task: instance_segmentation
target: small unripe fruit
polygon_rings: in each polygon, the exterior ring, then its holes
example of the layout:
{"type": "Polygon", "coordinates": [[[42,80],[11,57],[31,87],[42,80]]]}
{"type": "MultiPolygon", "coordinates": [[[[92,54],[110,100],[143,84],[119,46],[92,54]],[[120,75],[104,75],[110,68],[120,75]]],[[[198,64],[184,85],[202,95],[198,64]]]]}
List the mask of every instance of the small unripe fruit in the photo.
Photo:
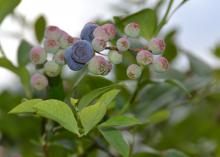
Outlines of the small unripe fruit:
{"type": "Polygon", "coordinates": [[[47,55],[43,48],[39,46],[35,46],[37,47],[33,47],[30,52],[30,56],[29,54],[31,62],[36,65],[41,64],[43,64],[47,59],[47,55]]]}
{"type": "Polygon", "coordinates": [[[98,75],[106,75],[111,71],[112,67],[112,66],[107,60],[106,61],[104,57],[100,56],[94,56],[89,62],[88,66],[88,70],[92,73],[98,75]]]}
{"type": "Polygon", "coordinates": [[[47,76],[51,77],[55,77],[59,75],[61,71],[61,69],[59,65],[60,64],[58,64],[54,61],[48,61],[44,66],[44,71],[47,76]]]}
{"type": "Polygon", "coordinates": [[[130,37],[138,37],[140,33],[140,28],[139,24],[132,22],[134,23],[131,23],[127,24],[124,31],[126,32],[124,33],[130,37]]]}
{"type": "Polygon", "coordinates": [[[57,50],[59,51],[54,55],[53,60],[57,63],[61,65],[64,65],[65,64],[64,57],[64,51],[65,53],[64,49],[59,49],[61,50],[57,50]]]}
{"type": "Polygon", "coordinates": [[[92,42],[93,49],[98,52],[103,51],[105,49],[106,45],[106,41],[104,39],[100,38],[94,38],[92,42]]]}
{"type": "Polygon", "coordinates": [[[142,72],[142,71],[141,67],[135,64],[133,64],[129,65],[129,67],[127,69],[127,76],[131,79],[136,79],[140,77],[142,72]]]}
{"type": "Polygon", "coordinates": [[[92,42],[93,38],[94,38],[93,33],[96,28],[98,25],[97,25],[93,23],[87,23],[83,28],[81,32],[80,37],[82,40],[86,40],[90,42],[92,42]]]}
{"type": "Polygon", "coordinates": [[[153,69],[157,72],[161,73],[167,71],[169,68],[169,64],[168,60],[164,57],[160,56],[161,57],[156,58],[154,62],[153,63],[153,69]]]}
{"type": "Polygon", "coordinates": [[[48,80],[44,75],[39,73],[35,73],[35,74],[31,76],[31,84],[33,88],[39,91],[43,90],[44,89],[48,86],[48,80]]]}
{"type": "Polygon", "coordinates": [[[130,45],[128,39],[125,37],[120,37],[122,38],[118,39],[116,45],[118,50],[124,52],[122,51],[127,51],[129,49],[130,45]]]}
{"type": "Polygon", "coordinates": [[[79,38],[75,38],[71,36],[67,33],[64,31],[63,30],[61,36],[59,40],[60,44],[60,47],[64,49],[70,46],[75,43],[75,42],[79,40],[79,38]]]}
{"type": "Polygon", "coordinates": [[[57,50],[59,49],[60,46],[60,43],[56,40],[50,39],[46,39],[44,42],[44,47],[46,52],[50,53],[54,53],[58,51],[57,50]]]}
{"type": "Polygon", "coordinates": [[[141,52],[140,50],[136,56],[137,63],[141,65],[147,65],[152,63],[153,62],[153,58],[152,53],[146,50],[141,50],[141,52]]]}
{"type": "Polygon", "coordinates": [[[110,50],[108,54],[108,57],[111,63],[114,64],[120,64],[121,63],[123,59],[122,54],[121,55],[118,51],[112,50],[110,50]]]}
{"type": "Polygon", "coordinates": [[[109,38],[110,40],[114,38],[116,34],[117,30],[116,32],[116,26],[115,28],[114,24],[108,23],[106,24],[105,24],[101,26],[105,31],[108,36],[108,40],[109,38]]]}
{"type": "Polygon", "coordinates": [[[77,71],[83,68],[85,64],[76,62],[72,57],[73,51],[72,50],[72,46],[68,47],[65,51],[64,56],[64,58],[68,66],[71,70],[77,71]]]}
{"type": "Polygon", "coordinates": [[[84,40],[80,40],[76,42],[72,45],[72,57],[76,62],[81,63],[86,63],[93,57],[94,53],[92,46],[88,41],[84,40]]]}
{"type": "Polygon", "coordinates": [[[100,26],[99,26],[94,30],[93,34],[94,38],[101,38],[106,41],[108,41],[109,38],[108,35],[104,29],[105,28],[103,28],[100,26]]]}
{"type": "Polygon", "coordinates": [[[150,50],[151,50],[153,54],[157,55],[162,53],[163,52],[164,52],[166,45],[165,47],[165,43],[163,39],[155,38],[151,40],[148,45],[149,49],[150,50]]]}
{"type": "Polygon", "coordinates": [[[58,40],[60,38],[61,34],[61,30],[56,26],[48,26],[45,31],[45,35],[44,33],[46,39],[58,40]]]}

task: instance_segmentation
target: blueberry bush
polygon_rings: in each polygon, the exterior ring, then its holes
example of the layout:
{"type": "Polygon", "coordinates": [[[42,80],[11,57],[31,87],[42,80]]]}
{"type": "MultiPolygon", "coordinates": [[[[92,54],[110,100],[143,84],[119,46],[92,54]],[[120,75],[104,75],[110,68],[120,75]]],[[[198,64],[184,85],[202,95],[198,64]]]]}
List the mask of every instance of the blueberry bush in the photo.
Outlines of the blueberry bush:
{"type": "MultiPolygon", "coordinates": [[[[17,65],[15,65],[7,58],[7,54],[0,44],[0,66],[14,73],[19,77],[21,85],[17,89],[14,93],[4,89],[0,95],[0,156],[43,157],[153,157],[215,157],[220,155],[219,115],[219,88],[216,83],[220,78],[219,69],[214,69],[176,43],[177,30],[173,29],[161,34],[161,31],[169,21],[171,17],[188,0],[182,0],[178,6],[173,6],[174,0],[168,0],[168,6],[161,0],[153,8],[144,8],[134,13],[127,13],[123,16],[116,16],[109,20],[98,19],[85,24],[78,37],[71,35],[57,26],[47,24],[46,18],[42,15],[32,22],[37,45],[32,44],[25,39],[21,39],[17,54],[17,65]],[[189,68],[185,71],[174,68],[179,56],[185,56],[190,64],[189,68]],[[164,14],[160,15],[159,12],[162,7],[166,9],[164,14]]],[[[19,3],[19,0],[8,1],[0,0],[0,23],[7,16],[16,16],[15,20],[19,19],[13,11],[19,3]]],[[[216,56],[220,56],[220,49],[218,45],[213,51],[216,56]]],[[[23,23],[27,22],[24,16],[20,15],[23,19],[23,23]]]]}

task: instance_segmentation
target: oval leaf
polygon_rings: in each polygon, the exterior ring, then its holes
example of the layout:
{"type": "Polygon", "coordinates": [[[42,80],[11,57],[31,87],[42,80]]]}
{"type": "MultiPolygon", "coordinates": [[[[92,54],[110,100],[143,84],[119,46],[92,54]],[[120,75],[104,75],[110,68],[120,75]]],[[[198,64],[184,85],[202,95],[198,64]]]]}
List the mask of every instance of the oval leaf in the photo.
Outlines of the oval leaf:
{"type": "Polygon", "coordinates": [[[41,15],[42,16],[39,16],[36,20],[34,25],[35,33],[36,38],[39,43],[43,40],[45,28],[46,28],[46,21],[45,17],[41,15]]]}
{"type": "Polygon", "coordinates": [[[40,102],[41,103],[36,104],[34,108],[37,110],[37,114],[39,114],[39,115],[53,120],[57,122],[66,129],[71,132],[76,133],[79,137],[79,128],[78,130],[77,122],[70,108],[63,102],[58,100],[52,99],[50,100],[48,100],[40,102]]]}
{"type": "Polygon", "coordinates": [[[31,50],[32,46],[30,43],[25,40],[22,40],[20,43],[19,47],[18,48],[17,56],[18,64],[21,66],[25,66],[29,61],[29,51],[31,50]]]}
{"type": "Polygon", "coordinates": [[[123,157],[128,157],[129,155],[129,147],[127,143],[125,141],[120,131],[117,130],[113,128],[109,128],[101,129],[99,127],[99,130],[108,143],[114,147],[123,157]]]}

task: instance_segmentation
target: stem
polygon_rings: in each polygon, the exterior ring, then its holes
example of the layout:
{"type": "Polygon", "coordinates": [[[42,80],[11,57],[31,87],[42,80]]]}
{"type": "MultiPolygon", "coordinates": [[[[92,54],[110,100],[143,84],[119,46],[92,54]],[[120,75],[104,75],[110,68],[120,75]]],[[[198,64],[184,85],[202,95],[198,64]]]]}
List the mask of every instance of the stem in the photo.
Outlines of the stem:
{"type": "Polygon", "coordinates": [[[157,29],[155,33],[155,35],[157,35],[165,24],[166,24],[168,15],[170,11],[173,4],[174,0],[170,0],[169,4],[168,5],[167,9],[164,16],[159,24],[157,29]]]}

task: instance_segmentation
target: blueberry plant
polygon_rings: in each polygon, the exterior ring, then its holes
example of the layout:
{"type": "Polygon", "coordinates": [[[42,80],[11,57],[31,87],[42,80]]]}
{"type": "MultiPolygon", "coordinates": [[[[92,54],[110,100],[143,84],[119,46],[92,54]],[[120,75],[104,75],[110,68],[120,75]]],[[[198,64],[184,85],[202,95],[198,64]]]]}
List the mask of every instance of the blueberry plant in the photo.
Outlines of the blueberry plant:
{"type": "MultiPolygon", "coordinates": [[[[187,157],[187,155],[174,149],[169,149],[164,151],[157,150],[149,147],[145,149],[144,154],[141,149],[134,148],[137,141],[141,146],[142,140],[136,140],[135,137],[139,130],[145,130],[148,126],[159,123],[168,117],[170,113],[166,110],[159,110],[161,105],[149,105],[145,98],[150,92],[155,92],[151,99],[164,88],[164,84],[174,85],[179,90],[185,94],[181,98],[182,102],[192,96],[183,83],[174,77],[167,77],[172,71],[169,63],[174,57],[176,52],[172,52],[170,48],[175,45],[170,44],[170,40],[164,39],[160,33],[162,29],[176,10],[187,1],[183,0],[175,9],[172,13],[171,9],[174,1],[170,0],[165,13],[160,20],[157,16],[156,9],[147,8],[127,16],[119,17],[113,17],[114,20],[89,22],[82,29],[79,37],[74,37],[57,26],[47,26],[42,16],[35,24],[36,36],[39,44],[34,46],[25,41],[20,45],[18,55],[18,66],[13,65],[1,48],[2,56],[0,59],[0,66],[4,67],[18,75],[23,86],[25,95],[22,101],[9,111],[10,114],[20,114],[16,118],[22,117],[23,115],[27,118],[32,117],[39,120],[35,125],[39,125],[40,135],[35,138],[33,143],[38,146],[35,151],[30,154],[33,156],[57,157],[62,156],[76,156],[83,157],[106,156],[115,157],[119,156],[128,157],[144,156],[181,157],[187,157]],[[149,86],[155,83],[158,87],[151,90],[145,88],[149,86]],[[99,149],[103,154],[98,154],[99,149]]],[[[144,131],[138,135],[144,136],[144,131]]],[[[164,97],[158,97],[158,101],[164,97]]]]}

